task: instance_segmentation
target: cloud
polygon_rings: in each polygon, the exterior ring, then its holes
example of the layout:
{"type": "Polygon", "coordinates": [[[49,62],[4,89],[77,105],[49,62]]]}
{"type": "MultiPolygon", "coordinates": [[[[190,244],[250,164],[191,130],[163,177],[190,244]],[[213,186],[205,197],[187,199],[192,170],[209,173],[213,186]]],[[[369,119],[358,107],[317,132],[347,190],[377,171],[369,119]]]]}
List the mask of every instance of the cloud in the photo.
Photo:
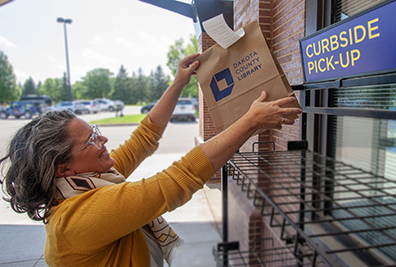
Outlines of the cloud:
{"type": "Polygon", "coordinates": [[[140,40],[149,41],[150,43],[154,43],[155,41],[155,37],[152,35],[148,34],[148,33],[143,31],[139,31],[138,33],[137,31],[137,36],[140,40]]]}
{"type": "Polygon", "coordinates": [[[136,45],[132,42],[129,41],[122,37],[116,37],[114,41],[117,44],[124,46],[129,49],[136,49],[136,45]]]}
{"type": "Polygon", "coordinates": [[[16,45],[10,41],[5,38],[6,37],[0,36],[0,45],[4,45],[5,47],[9,47],[13,48],[17,46],[16,45]]]}
{"type": "Polygon", "coordinates": [[[104,39],[103,38],[99,36],[95,36],[92,42],[91,43],[96,45],[104,43],[104,39]]]}
{"type": "Polygon", "coordinates": [[[89,60],[93,60],[103,66],[108,66],[114,64],[115,64],[119,61],[109,56],[108,56],[100,54],[90,49],[86,48],[83,52],[84,59],[85,58],[89,60]]]}
{"type": "MultiPolygon", "coordinates": [[[[17,81],[22,84],[28,79],[30,78],[28,77],[32,77],[34,76],[30,73],[25,72],[18,68],[14,68],[14,72],[17,78],[17,81]]],[[[36,79],[35,82],[37,82],[36,79]]]]}
{"type": "Polygon", "coordinates": [[[56,58],[50,55],[47,56],[50,61],[53,62],[57,62],[56,58]]]}

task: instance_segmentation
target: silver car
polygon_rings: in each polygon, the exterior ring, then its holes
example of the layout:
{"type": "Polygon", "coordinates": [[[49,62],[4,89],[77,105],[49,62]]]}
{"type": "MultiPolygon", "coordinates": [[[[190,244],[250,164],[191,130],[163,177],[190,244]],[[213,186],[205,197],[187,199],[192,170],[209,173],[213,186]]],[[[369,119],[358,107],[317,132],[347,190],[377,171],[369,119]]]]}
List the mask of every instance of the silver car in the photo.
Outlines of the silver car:
{"type": "Polygon", "coordinates": [[[69,110],[73,111],[76,114],[82,114],[84,109],[85,109],[84,105],[81,104],[68,101],[62,101],[64,102],[60,102],[49,108],[49,110],[57,110],[55,111],[69,110]]]}
{"type": "Polygon", "coordinates": [[[194,121],[196,120],[196,111],[195,106],[191,100],[192,99],[186,98],[179,98],[171,117],[171,121],[181,120],[194,121]]]}
{"type": "Polygon", "coordinates": [[[95,114],[101,111],[101,107],[99,102],[91,100],[75,100],[74,103],[79,104],[84,106],[84,108],[82,112],[85,113],[89,114],[93,113],[95,114]]]}

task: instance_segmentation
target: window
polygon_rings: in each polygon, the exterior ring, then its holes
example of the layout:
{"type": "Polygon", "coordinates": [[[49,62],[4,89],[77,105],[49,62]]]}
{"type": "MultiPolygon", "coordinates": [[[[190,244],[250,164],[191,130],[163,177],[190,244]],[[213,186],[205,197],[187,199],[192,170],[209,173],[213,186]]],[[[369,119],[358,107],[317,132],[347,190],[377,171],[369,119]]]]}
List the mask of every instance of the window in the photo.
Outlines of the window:
{"type": "Polygon", "coordinates": [[[334,11],[335,17],[333,23],[338,22],[342,20],[374,6],[378,4],[387,1],[385,0],[369,0],[371,1],[363,0],[337,0],[335,5],[334,7],[334,11]]]}
{"type": "MultiPolygon", "coordinates": [[[[346,116],[338,116],[334,118],[333,123],[331,141],[336,151],[335,155],[340,160],[358,166],[367,171],[396,180],[396,113],[395,120],[350,117],[346,116]]],[[[388,110],[396,110],[396,84],[391,85],[379,86],[353,87],[335,90],[333,100],[333,106],[351,109],[388,110]]]]}
{"type": "MultiPolygon", "coordinates": [[[[332,88],[333,85],[317,90],[309,90],[300,93],[308,112],[303,116],[302,125],[303,138],[307,139],[312,150],[325,154],[340,161],[394,182],[396,181],[396,89],[395,78],[383,83],[375,82],[381,75],[354,78],[355,80],[366,79],[374,79],[370,86],[362,84],[354,83],[338,88],[332,88]],[[378,113],[389,114],[385,116],[378,116],[378,113]]],[[[392,262],[396,262],[396,246],[382,248],[380,244],[389,244],[394,242],[391,237],[396,236],[395,230],[385,230],[392,228],[394,229],[396,218],[394,211],[396,207],[396,199],[388,195],[385,198],[381,192],[396,195],[396,188],[384,182],[377,181],[374,177],[368,178],[361,177],[367,184],[367,188],[361,188],[361,183],[349,191],[343,191],[341,187],[335,185],[327,189],[333,193],[332,199],[342,199],[342,205],[350,207],[350,211],[359,217],[365,218],[366,225],[353,220],[348,220],[349,214],[335,209],[328,214],[339,221],[340,225],[349,231],[353,231],[364,242],[378,248],[380,255],[386,255],[392,262]],[[369,231],[364,231],[369,223],[385,229],[380,235],[369,231]],[[368,196],[367,200],[358,200],[355,195],[356,191],[368,196]]],[[[381,0],[337,0],[331,1],[333,5],[324,5],[323,14],[319,8],[316,28],[321,29],[320,21],[331,14],[331,25],[387,1],[381,0]]],[[[325,204],[331,206],[332,200],[328,199],[325,204]]],[[[396,73],[390,73],[390,76],[396,77],[396,73]]],[[[334,80],[327,83],[333,84],[334,80]]],[[[315,28],[311,24],[309,28],[315,28]]]]}

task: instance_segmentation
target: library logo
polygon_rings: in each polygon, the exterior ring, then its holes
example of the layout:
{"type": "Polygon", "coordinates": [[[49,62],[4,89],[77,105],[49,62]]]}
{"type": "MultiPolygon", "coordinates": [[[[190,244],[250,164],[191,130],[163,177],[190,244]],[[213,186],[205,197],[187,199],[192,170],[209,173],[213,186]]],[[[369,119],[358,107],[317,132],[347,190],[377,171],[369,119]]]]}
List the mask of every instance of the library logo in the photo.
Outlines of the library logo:
{"type": "Polygon", "coordinates": [[[219,72],[213,76],[210,85],[214,98],[215,98],[216,102],[226,97],[231,94],[232,91],[234,86],[234,81],[233,79],[229,68],[219,72]],[[225,78],[225,82],[226,86],[221,86],[226,88],[219,88],[219,82],[225,78]]]}

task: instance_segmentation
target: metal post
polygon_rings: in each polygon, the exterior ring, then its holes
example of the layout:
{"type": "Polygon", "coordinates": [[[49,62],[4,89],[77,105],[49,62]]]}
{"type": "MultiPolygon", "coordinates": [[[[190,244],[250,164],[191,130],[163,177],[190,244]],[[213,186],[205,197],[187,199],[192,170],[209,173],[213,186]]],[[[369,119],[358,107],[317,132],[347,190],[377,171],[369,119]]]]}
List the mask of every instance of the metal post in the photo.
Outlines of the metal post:
{"type": "Polygon", "coordinates": [[[70,72],[69,61],[68,46],[67,35],[66,24],[71,24],[73,20],[69,19],[58,18],[56,22],[63,23],[64,29],[65,48],[66,59],[67,71],[67,82],[69,98],[69,101],[72,101],[71,85],[70,78],[70,72]]]}
{"type": "Polygon", "coordinates": [[[64,23],[64,29],[65,47],[66,55],[67,73],[67,79],[69,95],[69,101],[72,101],[71,85],[70,80],[70,71],[69,62],[68,47],[67,36],[66,23],[64,23]]]}
{"type": "Polygon", "coordinates": [[[222,167],[221,179],[222,189],[222,232],[223,242],[227,242],[228,240],[228,187],[227,174],[226,165],[222,167]]]}
{"type": "MultiPolygon", "coordinates": [[[[228,242],[228,182],[227,167],[228,166],[224,165],[221,170],[221,179],[222,201],[222,236],[223,242],[228,242]]],[[[225,246],[223,250],[223,266],[228,266],[228,248],[225,246]]]]}

